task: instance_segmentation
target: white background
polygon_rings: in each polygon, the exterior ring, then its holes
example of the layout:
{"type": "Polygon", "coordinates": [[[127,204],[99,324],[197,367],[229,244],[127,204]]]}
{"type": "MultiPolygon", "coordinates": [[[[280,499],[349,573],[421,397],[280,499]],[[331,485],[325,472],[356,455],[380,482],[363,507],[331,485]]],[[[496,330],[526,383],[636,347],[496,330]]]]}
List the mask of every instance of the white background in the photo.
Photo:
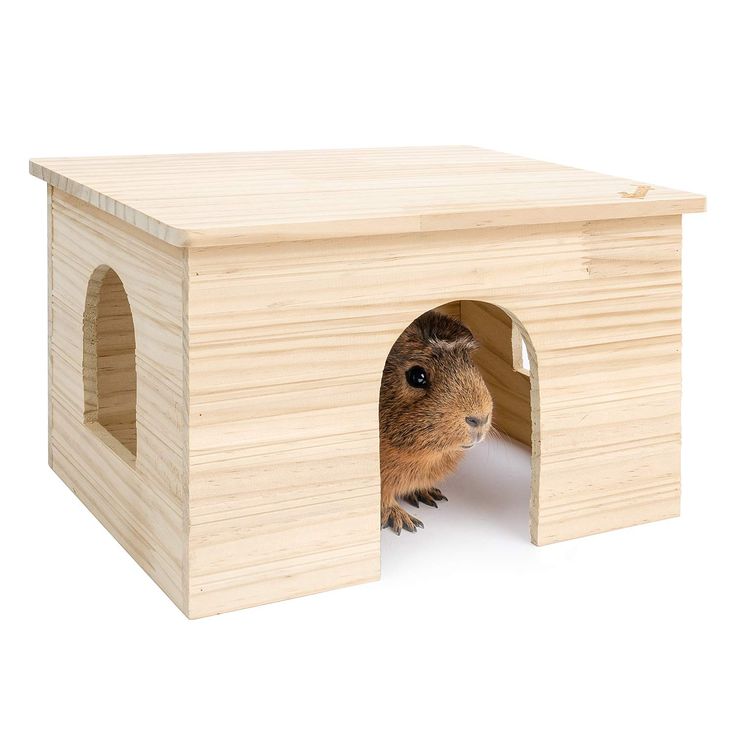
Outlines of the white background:
{"type": "Polygon", "coordinates": [[[7,3],[0,28],[2,261],[0,318],[2,322],[2,486],[1,729],[8,734],[396,734],[734,734],[734,719],[734,419],[735,146],[733,25],[722,2],[399,2],[276,2],[39,2],[7,3]],[[457,490],[448,505],[423,512],[424,532],[385,540],[383,581],[197,621],[188,622],[46,466],[46,298],[45,185],[27,175],[27,158],[46,156],[463,143],[473,144],[707,194],[709,213],[685,217],[683,518],[537,549],[525,541],[525,459],[514,446],[480,447],[499,469],[485,477],[471,461],[452,482],[457,490]]]}

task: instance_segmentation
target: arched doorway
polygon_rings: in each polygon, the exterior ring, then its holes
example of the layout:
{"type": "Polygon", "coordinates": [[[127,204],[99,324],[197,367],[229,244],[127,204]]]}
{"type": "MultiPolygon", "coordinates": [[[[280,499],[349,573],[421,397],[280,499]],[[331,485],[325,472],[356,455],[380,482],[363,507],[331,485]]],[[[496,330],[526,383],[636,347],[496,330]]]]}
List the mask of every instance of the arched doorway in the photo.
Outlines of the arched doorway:
{"type": "Polygon", "coordinates": [[[516,453],[516,458],[525,457],[526,479],[516,471],[517,497],[513,504],[517,522],[524,513],[522,524],[532,528],[538,506],[538,460],[539,456],[538,423],[539,409],[536,356],[531,339],[521,323],[510,313],[497,305],[477,300],[464,300],[446,303],[433,309],[459,321],[472,332],[478,344],[471,357],[493,397],[493,434],[502,441],[509,439],[518,445],[528,448],[527,452],[516,453]],[[523,508],[518,504],[519,499],[523,504],[523,508]],[[518,487],[520,481],[524,487],[518,487]]]}

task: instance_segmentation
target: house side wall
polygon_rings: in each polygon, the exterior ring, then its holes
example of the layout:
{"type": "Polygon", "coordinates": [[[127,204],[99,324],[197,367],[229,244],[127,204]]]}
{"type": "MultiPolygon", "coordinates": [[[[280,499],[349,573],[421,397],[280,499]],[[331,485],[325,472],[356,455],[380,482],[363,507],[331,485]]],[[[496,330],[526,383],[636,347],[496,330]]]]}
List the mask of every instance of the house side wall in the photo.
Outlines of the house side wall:
{"type": "Polygon", "coordinates": [[[186,612],[184,589],[186,541],[186,397],[183,301],[185,252],[149,237],[71,196],[52,191],[50,214],[50,466],[166,593],[186,612]],[[98,424],[85,424],[85,400],[83,380],[83,319],[88,283],[96,267],[109,265],[119,276],[127,294],[134,323],[137,384],[136,425],[139,449],[136,458],[98,424]]]}
{"type": "Polygon", "coordinates": [[[502,307],[521,325],[536,356],[536,374],[531,377],[533,476],[531,531],[533,540],[540,544],[676,515],[679,507],[680,216],[657,217],[287,243],[189,249],[190,447],[190,615],[199,616],[369,580],[379,576],[379,515],[378,396],[383,365],[390,347],[407,324],[428,309],[456,300],[488,302],[502,307]]]}

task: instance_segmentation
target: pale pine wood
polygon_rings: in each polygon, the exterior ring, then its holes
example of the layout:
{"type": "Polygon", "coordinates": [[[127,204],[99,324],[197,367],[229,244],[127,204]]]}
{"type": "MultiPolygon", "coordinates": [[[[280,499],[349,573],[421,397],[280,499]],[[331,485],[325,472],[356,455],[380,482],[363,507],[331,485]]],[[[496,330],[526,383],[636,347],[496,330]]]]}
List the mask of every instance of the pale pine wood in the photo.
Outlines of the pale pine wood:
{"type": "Polygon", "coordinates": [[[435,311],[445,314],[458,320],[462,319],[461,318],[460,309],[460,301],[456,301],[435,307],[435,311]]]}
{"type": "MultiPolygon", "coordinates": [[[[702,209],[702,198],[469,148],[139,158],[33,165],[37,173],[61,188],[51,190],[50,252],[51,448],[52,466],[181,608],[192,618],[378,578],[380,572],[378,398],[383,362],[401,331],[423,311],[438,307],[466,322],[482,343],[476,359],[496,398],[496,421],[500,430],[532,446],[531,540],[543,544],[676,515],[679,511],[680,287],[681,212],[702,209]],[[128,298],[134,326],[137,456],[90,414],[90,385],[85,386],[85,307],[91,280],[113,268],[128,298]],[[132,218],[127,192],[137,192],[147,207],[170,184],[171,198],[132,218]],[[444,208],[472,188],[479,210],[444,208]],[[263,214],[242,215],[259,190],[263,198],[263,214]],[[529,348],[531,370],[521,367],[521,339],[529,348]],[[412,206],[396,192],[412,189],[412,206]],[[198,197],[211,184],[206,204],[198,197]]],[[[130,427],[130,365],[120,395],[130,427]]],[[[112,328],[109,339],[128,356],[132,345],[112,328]]],[[[120,316],[121,291],[112,289],[110,314],[120,316]]]]}
{"type": "Polygon", "coordinates": [[[531,536],[540,544],[677,514],[679,494],[679,216],[565,224],[529,229],[522,227],[312,242],[307,250],[300,242],[189,250],[190,410],[190,480],[192,611],[204,614],[223,609],[226,585],[235,607],[258,601],[264,590],[253,582],[271,574],[294,583],[292,564],[320,564],[326,547],[347,565],[377,552],[379,490],[377,400],[383,361],[395,339],[413,318],[454,294],[462,299],[461,313],[467,313],[466,300],[499,303],[523,325],[538,368],[532,375],[532,410],[542,413],[533,439],[535,488],[532,494],[531,536]],[[289,561],[254,556],[255,528],[279,551],[290,548],[289,561]]]}
{"type": "Polygon", "coordinates": [[[695,212],[704,209],[702,196],[474,147],[443,147],[211,154],[32,160],[30,171],[60,190],[75,196],[171,244],[205,246],[458,229],[695,212]]]}
{"type": "MultiPolygon", "coordinates": [[[[187,511],[184,486],[187,461],[185,446],[187,404],[183,368],[184,325],[182,317],[183,304],[184,252],[135,231],[71,196],[55,191],[51,205],[51,310],[53,325],[51,340],[51,466],[96,516],[185,613],[188,605],[184,575],[187,511]],[[107,273],[110,267],[124,284],[135,324],[136,387],[130,385],[130,364],[114,366],[110,380],[119,380],[123,374],[123,392],[137,391],[136,426],[130,428],[130,419],[103,402],[102,416],[90,416],[90,390],[84,379],[85,340],[84,317],[90,283],[107,273]],[[131,453],[130,431],[139,436],[138,455],[131,453]],[[128,430],[120,435],[120,424],[128,430]]],[[[103,323],[109,318],[101,348],[110,358],[117,335],[129,333],[115,331],[115,313],[122,307],[120,283],[111,282],[103,309],[103,323]]],[[[102,396],[115,396],[115,385],[110,392],[103,387],[102,396]]],[[[124,354],[131,354],[126,344],[124,354]]],[[[125,411],[129,411],[129,394],[125,411]]]]}
{"type": "Polygon", "coordinates": [[[528,372],[519,370],[520,337],[511,316],[495,305],[479,302],[461,301],[459,319],[472,331],[481,345],[473,357],[493,395],[493,426],[503,434],[531,447],[530,378],[528,372]]]}
{"type": "Polygon", "coordinates": [[[53,234],[53,218],[52,213],[53,187],[49,184],[47,188],[47,459],[49,466],[52,466],[52,448],[51,443],[53,431],[52,420],[53,359],[52,341],[53,335],[53,312],[52,303],[53,281],[53,261],[52,256],[53,234]]]}

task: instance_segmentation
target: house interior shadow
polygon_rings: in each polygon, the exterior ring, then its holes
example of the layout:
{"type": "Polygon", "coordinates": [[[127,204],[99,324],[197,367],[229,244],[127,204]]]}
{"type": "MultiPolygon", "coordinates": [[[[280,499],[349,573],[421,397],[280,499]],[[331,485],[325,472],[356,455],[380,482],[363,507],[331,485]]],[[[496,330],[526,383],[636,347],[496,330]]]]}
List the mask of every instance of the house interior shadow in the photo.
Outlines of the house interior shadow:
{"type": "Polygon", "coordinates": [[[413,535],[405,531],[399,537],[386,528],[381,537],[382,575],[421,565],[431,565],[433,557],[441,558],[449,553],[460,562],[464,556],[491,554],[500,547],[530,546],[529,523],[529,509],[531,478],[530,448],[514,440],[503,438],[490,438],[469,451],[455,472],[438,485],[449,501],[440,503],[437,509],[421,505],[419,509],[403,505],[411,514],[420,518],[425,526],[413,535]]]}

